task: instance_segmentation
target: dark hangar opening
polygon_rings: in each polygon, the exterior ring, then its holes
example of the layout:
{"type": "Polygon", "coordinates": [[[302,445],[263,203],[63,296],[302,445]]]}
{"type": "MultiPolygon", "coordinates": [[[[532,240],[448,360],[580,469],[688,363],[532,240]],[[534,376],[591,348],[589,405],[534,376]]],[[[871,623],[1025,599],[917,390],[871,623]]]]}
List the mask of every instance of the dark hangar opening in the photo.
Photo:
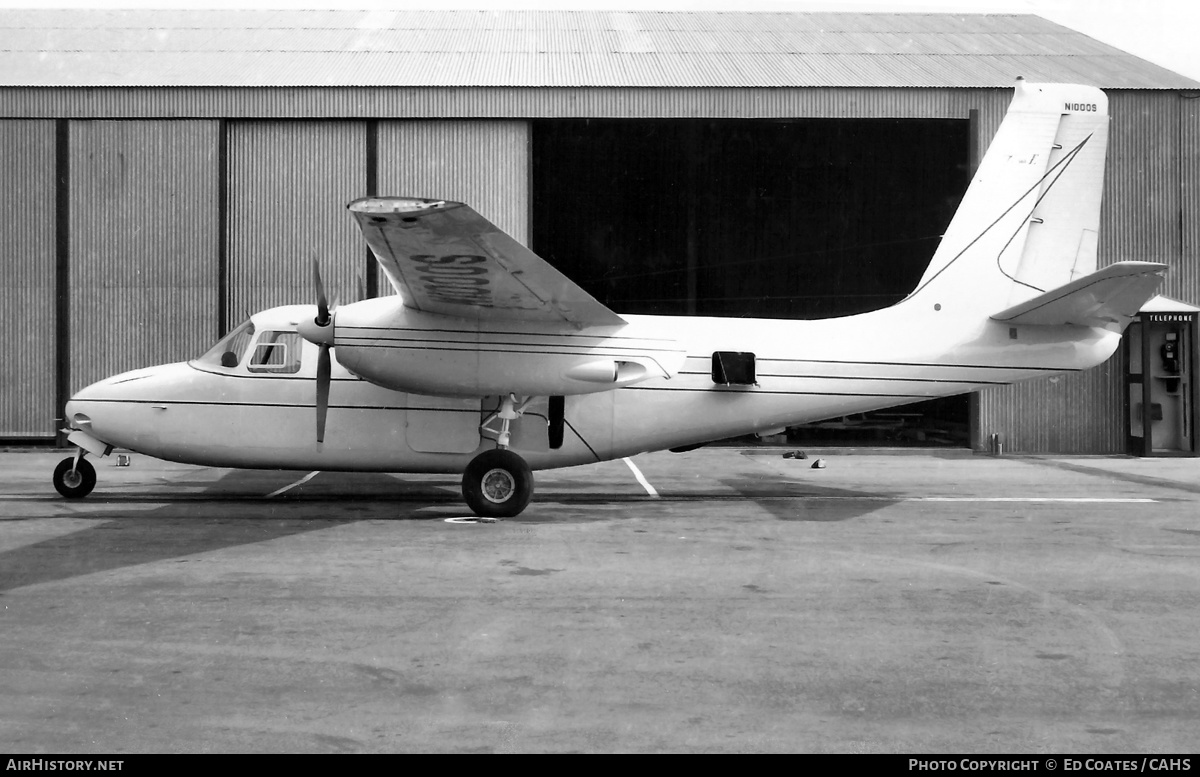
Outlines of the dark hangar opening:
{"type": "Polygon", "coordinates": [[[897,302],[916,285],[969,182],[969,122],[964,120],[873,120],[813,119],[781,121],[715,120],[564,120],[535,122],[533,132],[533,248],[617,312],[819,319],[874,310],[897,302]]]}
{"type": "MultiPolygon", "coordinates": [[[[532,133],[532,242],[534,250],[618,313],[682,314],[810,319],[854,314],[882,308],[899,301],[915,287],[970,181],[970,121],[921,119],[689,120],[589,120],[536,120],[532,133]]],[[[790,436],[798,442],[967,445],[968,399],[965,395],[794,429],[790,436]]]]}

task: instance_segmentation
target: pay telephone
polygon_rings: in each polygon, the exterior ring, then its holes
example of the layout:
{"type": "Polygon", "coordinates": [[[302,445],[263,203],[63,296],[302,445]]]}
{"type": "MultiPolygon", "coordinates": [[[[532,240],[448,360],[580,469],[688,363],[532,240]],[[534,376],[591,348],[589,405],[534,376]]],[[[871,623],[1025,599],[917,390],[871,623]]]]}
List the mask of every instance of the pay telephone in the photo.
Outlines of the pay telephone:
{"type": "Polygon", "coordinates": [[[1174,374],[1179,374],[1179,352],[1178,333],[1174,332],[1170,332],[1165,335],[1165,341],[1161,347],[1162,366],[1165,373],[1174,374]]]}
{"type": "Polygon", "coordinates": [[[1164,374],[1164,387],[1167,393],[1174,394],[1179,390],[1180,378],[1167,376],[1178,376],[1180,371],[1179,332],[1171,331],[1164,334],[1164,341],[1160,349],[1160,353],[1162,362],[1161,366],[1164,374]]]}

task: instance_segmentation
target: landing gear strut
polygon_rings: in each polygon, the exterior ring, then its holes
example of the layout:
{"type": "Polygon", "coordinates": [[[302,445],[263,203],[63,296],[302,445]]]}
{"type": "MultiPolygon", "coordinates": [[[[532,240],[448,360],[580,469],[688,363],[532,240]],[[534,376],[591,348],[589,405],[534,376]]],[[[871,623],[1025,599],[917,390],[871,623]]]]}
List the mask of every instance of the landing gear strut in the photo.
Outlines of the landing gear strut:
{"type": "Polygon", "coordinates": [[[463,474],[462,490],[465,501],[476,515],[486,518],[512,517],[522,512],[532,498],[533,480],[531,469],[525,460],[508,449],[511,439],[511,424],[522,415],[532,401],[532,396],[522,399],[512,394],[501,396],[499,407],[480,424],[481,435],[497,441],[498,449],[484,452],[471,461],[463,474]],[[489,424],[499,420],[499,429],[492,428],[489,424]]]}
{"type": "Polygon", "coordinates": [[[493,437],[501,449],[508,449],[511,438],[511,423],[519,418],[533,401],[533,397],[519,398],[513,394],[508,394],[501,397],[499,407],[481,423],[480,430],[482,435],[493,437]],[[488,425],[497,420],[500,422],[500,429],[495,429],[488,425]]]}
{"type": "Polygon", "coordinates": [[[97,481],[95,469],[88,461],[77,455],[62,460],[56,467],[53,474],[53,483],[57,491],[63,496],[69,499],[76,499],[85,497],[92,491],[97,481]]]}

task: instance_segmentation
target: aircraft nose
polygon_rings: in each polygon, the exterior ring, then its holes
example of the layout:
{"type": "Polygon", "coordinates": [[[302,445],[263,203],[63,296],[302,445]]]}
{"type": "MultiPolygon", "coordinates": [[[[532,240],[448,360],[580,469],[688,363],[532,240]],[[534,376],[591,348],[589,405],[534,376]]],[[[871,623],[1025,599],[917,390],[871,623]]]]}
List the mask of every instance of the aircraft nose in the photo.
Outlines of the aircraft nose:
{"type": "Polygon", "coordinates": [[[103,402],[118,401],[132,397],[138,393],[138,389],[147,385],[146,381],[162,373],[163,367],[152,367],[118,374],[91,384],[75,392],[65,406],[65,420],[75,428],[89,430],[94,415],[103,402]]]}
{"type": "Polygon", "coordinates": [[[64,416],[69,427],[90,432],[92,431],[92,413],[95,407],[93,400],[104,398],[105,389],[111,378],[88,385],[75,393],[65,405],[64,416]]]}
{"type": "Polygon", "coordinates": [[[65,411],[67,426],[81,431],[98,441],[111,446],[132,449],[153,455],[161,433],[162,421],[154,409],[171,400],[188,381],[193,370],[187,363],[161,365],[122,373],[91,384],[76,392],[66,404],[65,411]]]}
{"type": "Polygon", "coordinates": [[[80,404],[74,397],[66,403],[64,414],[65,418],[69,423],[73,423],[76,416],[82,414],[82,409],[80,404]]]}

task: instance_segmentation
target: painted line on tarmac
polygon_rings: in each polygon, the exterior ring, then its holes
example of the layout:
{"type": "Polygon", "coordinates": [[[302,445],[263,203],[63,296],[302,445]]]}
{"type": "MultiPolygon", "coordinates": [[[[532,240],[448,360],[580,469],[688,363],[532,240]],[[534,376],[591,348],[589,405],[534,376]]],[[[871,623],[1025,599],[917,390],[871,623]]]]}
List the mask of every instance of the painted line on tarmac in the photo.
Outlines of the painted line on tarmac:
{"type": "Polygon", "coordinates": [[[958,503],[1095,503],[1118,504],[1149,504],[1162,502],[1152,498],[1102,498],[1080,497],[916,497],[873,495],[770,494],[756,495],[751,493],[734,495],[697,493],[693,494],[675,494],[662,498],[672,501],[738,501],[748,499],[755,501],[868,501],[896,503],[921,502],[958,503]]]}
{"type": "Polygon", "coordinates": [[[1159,501],[1151,498],[1100,498],[1078,497],[914,497],[902,499],[904,501],[955,502],[1039,502],[1062,503],[1155,503],[1159,501]]]}
{"type": "Polygon", "coordinates": [[[321,472],[319,471],[313,471],[297,481],[270,493],[264,498],[271,498],[282,494],[296,487],[305,484],[321,472]]]}
{"type": "Polygon", "coordinates": [[[627,457],[622,459],[630,469],[639,483],[640,483],[650,496],[657,498],[659,495],[655,488],[650,484],[638,467],[634,464],[630,458],[627,457]]]}
{"type": "Polygon", "coordinates": [[[957,503],[995,502],[1006,503],[1086,503],[1137,504],[1158,503],[1159,500],[1148,498],[1102,498],[1080,497],[918,497],[867,495],[817,495],[797,494],[795,495],[773,495],[765,497],[749,497],[755,499],[786,499],[820,501],[875,501],[898,502],[934,502],[957,503]]]}

